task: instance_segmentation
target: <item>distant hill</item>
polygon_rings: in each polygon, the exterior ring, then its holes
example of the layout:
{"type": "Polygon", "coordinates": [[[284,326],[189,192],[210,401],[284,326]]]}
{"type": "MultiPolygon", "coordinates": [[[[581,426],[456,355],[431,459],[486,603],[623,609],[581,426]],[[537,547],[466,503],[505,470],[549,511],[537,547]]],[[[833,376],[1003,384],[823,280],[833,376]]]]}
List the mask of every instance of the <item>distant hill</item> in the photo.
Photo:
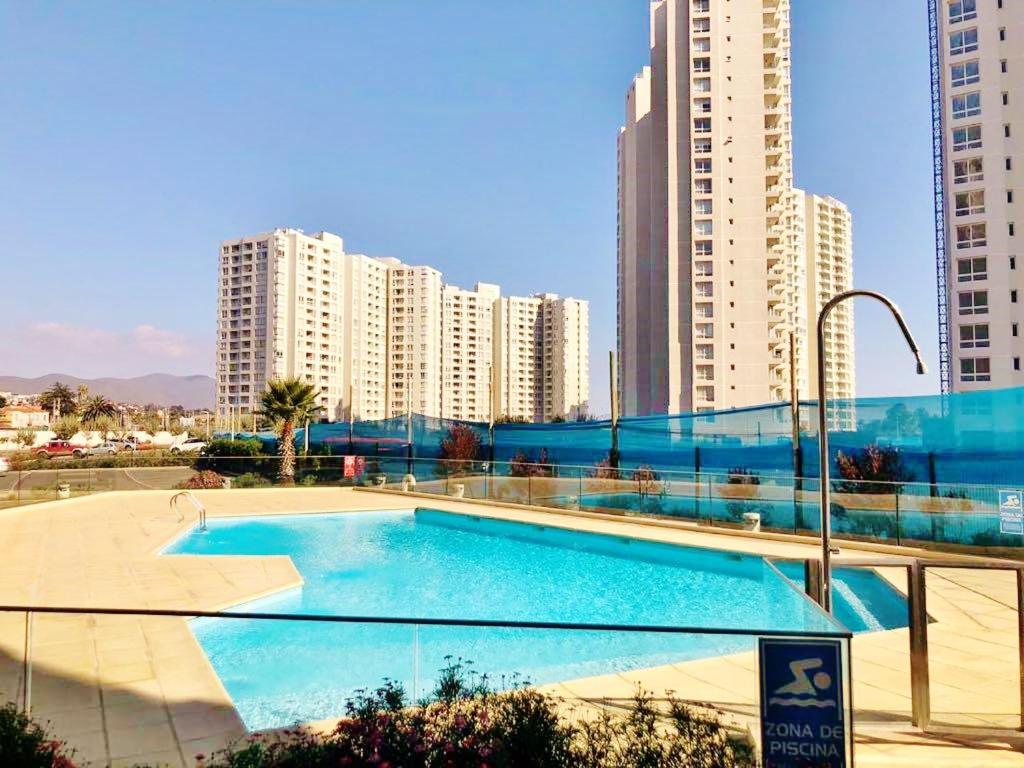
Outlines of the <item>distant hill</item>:
{"type": "Polygon", "coordinates": [[[0,375],[0,390],[23,394],[37,394],[59,380],[73,389],[81,385],[88,386],[90,394],[101,394],[114,401],[147,404],[151,403],[165,406],[180,405],[188,409],[213,408],[215,383],[213,378],[204,375],[179,376],[167,374],[152,374],[131,378],[107,378],[85,379],[65,374],[55,373],[33,378],[0,375]]]}

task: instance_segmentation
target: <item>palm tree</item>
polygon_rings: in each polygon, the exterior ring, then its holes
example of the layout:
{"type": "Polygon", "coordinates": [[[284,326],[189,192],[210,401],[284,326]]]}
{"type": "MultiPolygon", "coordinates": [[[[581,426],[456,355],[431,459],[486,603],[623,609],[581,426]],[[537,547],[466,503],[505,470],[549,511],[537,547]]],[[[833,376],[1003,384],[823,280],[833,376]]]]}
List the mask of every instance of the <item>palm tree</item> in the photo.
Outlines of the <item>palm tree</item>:
{"type": "Polygon", "coordinates": [[[42,392],[39,397],[40,406],[47,410],[54,416],[75,414],[77,410],[76,394],[68,386],[57,380],[52,386],[42,392]]]}
{"type": "Polygon", "coordinates": [[[281,460],[279,479],[282,484],[293,484],[295,473],[295,456],[294,433],[295,425],[313,417],[321,409],[317,401],[321,392],[298,378],[291,379],[279,379],[268,382],[267,389],[261,396],[262,414],[266,419],[278,425],[278,443],[281,460]]]}
{"type": "Polygon", "coordinates": [[[92,422],[101,417],[112,417],[117,413],[116,405],[101,395],[88,397],[80,404],[80,415],[83,422],[87,423],[92,422]]]}

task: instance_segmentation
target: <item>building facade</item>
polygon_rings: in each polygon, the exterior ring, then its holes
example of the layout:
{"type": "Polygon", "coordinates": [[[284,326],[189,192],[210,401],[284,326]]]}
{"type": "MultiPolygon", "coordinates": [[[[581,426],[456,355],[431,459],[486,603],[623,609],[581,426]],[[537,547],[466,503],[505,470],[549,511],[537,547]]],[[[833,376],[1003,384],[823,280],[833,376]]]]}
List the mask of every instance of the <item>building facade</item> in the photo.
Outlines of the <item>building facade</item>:
{"type": "Polygon", "coordinates": [[[805,395],[810,385],[808,361],[809,334],[803,198],[793,185],[792,152],[789,0],[657,0],[651,3],[651,63],[634,80],[626,96],[626,120],[618,138],[618,375],[623,415],[719,410],[785,400],[791,397],[791,369],[796,371],[798,393],[805,395]],[[790,341],[794,339],[795,366],[791,366],[790,341]]]}
{"type": "Polygon", "coordinates": [[[399,417],[411,412],[427,416],[483,422],[506,415],[533,421],[579,418],[586,413],[589,394],[587,302],[544,294],[529,298],[501,297],[499,286],[479,282],[473,291],[443,284],[441,272],[429,266],[410,266],[396,259],[345,253],[342,238],[325,232],[308,235],[297,229],[279,230],[221,242],[219,256],[217,374],[217,417],[223,420],[242,414],[241,424],[260,409],[260,396],[271,379],[297,377],[315,386],[321,393],[322,417],[328,420],[363,420],[399,417]]]}
{"type": "Polygon", "coordinates": [[[387,321],[388,357],[387,417],[394,417],[413,412],[432,417],[441,416],[441,363],[442,289],[441,272],[428,266],[409,266],[392,257],[379,260],[388,267],[388,317],[387,321]]]}
{"type": "Polygon", "coordinates": [[[500,292],[498,285],[478,283],[474,290],[467,290],[451,285],[445,285],[442,290],[441,377],[441,416],[445,418],[484,422],[490,421],[494,412],[492,393],[492,369],[494,361],[494,315],[500,292]]]}
{"type": "Polygon", "coordinates": [[[935,122],[936,213],[939,254],[940,337],[945,389],[963,391],[1024,385],[1022,326],[1024,322],[1024,283],[1018,250],[1024,218],[1019,216],[1019,197],[1024,194],[1024,88],[1024,4],[1011,0],[932,0],[933,115],[935,122]]]}
{"type": "Polygon", "coordinates": [[[538,294],[530,297],[509,297],[498,300],[495,316],[495,412],[497,417],[534,422],[583,419],[589,412],[589,307],[588,301],[559,297],[555,294],[538,294]]]}

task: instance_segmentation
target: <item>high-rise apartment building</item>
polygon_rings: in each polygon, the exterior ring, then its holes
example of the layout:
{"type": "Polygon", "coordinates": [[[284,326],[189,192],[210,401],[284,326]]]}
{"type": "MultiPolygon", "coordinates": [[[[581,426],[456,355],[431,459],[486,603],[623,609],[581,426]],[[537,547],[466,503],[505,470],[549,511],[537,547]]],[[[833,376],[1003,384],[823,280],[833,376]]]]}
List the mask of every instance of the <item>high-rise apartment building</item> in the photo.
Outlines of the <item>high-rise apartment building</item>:
{"type": "Polygon", "coordinates": [[[427,266],[410,266],[392,258],[379,259],[388,268],[388,383],[387,416],[394,417],[413,412],[432,417],[441,416],[442,281],[440,271],[427,266]]]}
{"type": "MultiPolygon", "coordinates": [[[[803,299],[802,305],[797,308],[806,329],[805,353],[798,354],[798,360],[806,360],[806,381],[799,372],[798,389],[801,397],[817,398],[817,347],[815,341],[817,316],[826,303],[835,295],[853,288],[852,267],[852,217],[846,205],[835,198],[804,193],[794,189],[794,195],[803,210],[799,213],[802,245],[796,273],[806,282],[799,294],[803,299]]],[[[824,331],[827,392],[829,398],[852,399],[855,395],[855,366],[853,304],[847,301],[836,306],[825,321],[824,331]]]]}
{"type": "Polygon", "coordinates": [[[361,254],[345,254],[344,265],[344,278],[341,283],[343,333],[340,342],[342,381],[342,418],[356,420],[385,418],[387,401],[387,364],[388,360],[387,319],[388,269],[378,260],[361,254]]]}
{"type": "Polygon", "coordinates": [[[808,387],[808,326],[816,319],[808,316],[803,200],[793,186],[790,75],[789,0],[657,0],[651,3],[651,63],[635,79],[626,96],[626,123],[619,135],[618,294],[619,382],[623,414],[672,413],[732,408],[790,399],[790,337],[794,335],[798,392],[808,387]]]}
{"type": "Polygon", "coordinates": [[[329,420],[366,420],[403,416],[411,411],[426,416],[485,422],[506,414],[534,421],[577,418],[588,412],[588,302],[542,294],[528,298],[501,298],[499,286],[479,282],[473,291],[443,284],[440,271],[427,266],[409,266],[396,259],[345,253],[341,237],[325,232],[308,235],[296,229],[279,230],[221,242],[219,259],[217,381],[217,414],[222,419],[242,413],[244,425],[260,407],[260,395],[274,378],[301,378],[321,391],[322,418],[329,420]]]}
{"type": "Polygon", "coordinates": [[[1019,215],[1024,183],[1024,5],[1019,0],[930,0],[937,244],[939,277],[940,341],[944,390],[962,391],[1024,385],[1024,335],[1024,283],[1019,245],[1024,217],[1019,215]]]}
{"type": "Polygon", "coordinates": [[[321,403],[328,418],[339,418],[343,388],[340,368],[342,307],[339,280],[344,270],[342,238],[326,233],[307,235],[294,229],[280,229],[251,237],[222,241],[220,249],[217,368],[217,414],[224,418],[229,412],[251,414],[260,407],[260,395],[270,379],[297,376],[321,390],[321,403]]]}
{"type": "Polygon", "coordinates": [[[544,422],[559,418],[570,420],[578,420],[586,416],[589,399],[589,302],[568,298],[559,298],[555,295],[545,294],[543,298],[543,340],[544,422]]]}
{"type": "Polygon", "coordinates": [[[492,370],[494,354],[494,312],[501,292],[497,285],[477,283],[475,290],[467,290],[446,284],[442,289],[441,378],[441,416],[445,418],[484,422],[490,421],[494,412],[492,393],[492,370]]]}
{"type": "Polygon", "coordinates": [[[569,420],[583,418],[589,411],[589,306],[587,301],[559,297],[554,294],[538,294],[530,297],[508,297],[498,300],[495,319],[495,380],[496,416],[540,422],[558,418],[569,420]]]}

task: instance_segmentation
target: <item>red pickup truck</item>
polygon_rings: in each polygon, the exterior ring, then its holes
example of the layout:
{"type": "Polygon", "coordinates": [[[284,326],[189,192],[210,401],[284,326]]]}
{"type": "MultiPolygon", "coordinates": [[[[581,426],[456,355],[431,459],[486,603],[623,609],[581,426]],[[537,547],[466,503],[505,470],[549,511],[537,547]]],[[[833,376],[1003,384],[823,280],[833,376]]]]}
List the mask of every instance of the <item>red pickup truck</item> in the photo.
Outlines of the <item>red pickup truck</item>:
{"type": "Polygon", "coordinates": [[[83,458],[89,450],[85,447],[72,445],[69,441],[63,440],[51,440],[46,443],[35,450],[35,455],[40,458],[50,458],[64,456],[71,456],[77,458],[83,458]]]}

